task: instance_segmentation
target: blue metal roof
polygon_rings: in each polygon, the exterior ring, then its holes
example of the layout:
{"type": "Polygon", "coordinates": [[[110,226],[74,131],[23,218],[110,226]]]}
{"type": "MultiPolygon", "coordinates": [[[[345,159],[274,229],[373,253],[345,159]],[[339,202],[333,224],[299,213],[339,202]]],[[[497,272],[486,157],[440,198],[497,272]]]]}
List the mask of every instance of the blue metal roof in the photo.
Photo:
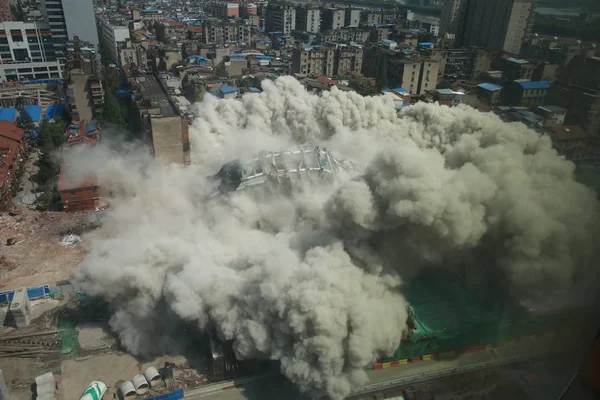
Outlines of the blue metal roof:
{"type": "Polygon", "coordinates": [[[259,55],[255,56],[256,59],[263,60],[273,60],[274,58],[273,56],[263,55],[259,55]]]}
{"type": "Polygon", "coordinates": [[[224,94],[232,93],[237,92],[237,88],[229,86],[227,86],[219,89],[220,92],[224,94]]]}
{"type": "Polygon", "coordinates": [[[0,119],[1,121],[5,121],[14,122],[17,112],[18,111],[14,108],[0,108],[0,119]]]}
{"type": "Polygon", "coordinates": [[[249,87],[249,91],[255,93],[259,93],[263,91],[255,87],[251,87],[250,89],[249,87]]]}
{"type": "Polygon", "coordinates": [[[550,88],[551,85],[549,81],[527,81],[523,82],[519,82],[519,85],[525,89],[546,89],[550,88]]]}
{"type": "Polygon", "coordinates": [[[490,83],[482,83],[476,86],[479,87],[485,90],[490,91],[497,91],[502,89],[504,87],[490,83]]]}
{"type": "Polygon", "coordinates": [[[24,107],[24,111],[28,113],[31,117],[33,121],[33,122],[37,123],[40,122],[41,118],[42,107],[38,105],[30,105],[24,107]]]}
{"type": "Polygon", "coordinates": [[[398,93],[405,93],[407,92],[406,89],[399,87],[401,88],[396,88],[392,89],[393,92],[398,93]]]}

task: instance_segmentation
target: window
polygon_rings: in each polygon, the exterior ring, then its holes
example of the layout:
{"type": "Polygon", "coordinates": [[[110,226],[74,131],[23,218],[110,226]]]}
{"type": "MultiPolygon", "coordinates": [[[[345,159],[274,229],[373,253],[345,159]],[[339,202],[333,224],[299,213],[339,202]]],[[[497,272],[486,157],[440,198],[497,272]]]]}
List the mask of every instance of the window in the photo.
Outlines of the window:
{"type": "Polygon", "coordinates": [[[70,191],[69,193],[71,197],[75,197],[76,195],[76,191],[70,191]]]}
{"type": "Polygon", "coordinates": [[[10,30],[10,32],[13,42],[23,42],[23,38],[22,31],[20,30],[10,30]]]}

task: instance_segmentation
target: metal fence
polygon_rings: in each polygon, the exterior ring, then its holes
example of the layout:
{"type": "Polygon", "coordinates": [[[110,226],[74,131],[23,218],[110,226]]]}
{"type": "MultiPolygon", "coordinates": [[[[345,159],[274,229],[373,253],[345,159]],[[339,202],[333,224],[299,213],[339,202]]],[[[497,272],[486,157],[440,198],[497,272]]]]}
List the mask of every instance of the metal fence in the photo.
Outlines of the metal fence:
{"type": "MultiPolygon", "coordinates": [[[[28,298],[32,300],[49,296],[51,292],[49,286],[50,285],[44,285],[40,286],[31,287],[27,288],[27,292],[28,298]]],[[[10,291],[0,292],[0,304],[9,303],[12,299],[14,294],[14,290],[8,290],[10,291]]]]}

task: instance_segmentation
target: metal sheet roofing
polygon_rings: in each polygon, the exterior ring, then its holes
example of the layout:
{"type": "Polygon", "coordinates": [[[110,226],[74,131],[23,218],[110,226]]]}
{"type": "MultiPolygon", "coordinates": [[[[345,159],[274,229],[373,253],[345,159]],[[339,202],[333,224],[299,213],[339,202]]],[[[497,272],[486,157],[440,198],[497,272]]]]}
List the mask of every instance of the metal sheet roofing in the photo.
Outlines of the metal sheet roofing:
{"type": "Polygon", "coordinates": [[[507,58],[506,60],[513,63],[520,64],[527,64],[528,62],[528,61],[521,59],[511,58],[507,58]]]}
{"type": "Polygon", "coordinates": [[[502,89],[504,87],[490,83],[482,83],[476,86],[478,87],[488,91],[497,91],[502,89]]]}
{"type": "Polygon", "coordinates": [[[221,93],[225,94],[237,92],[237,88],[229,86],[225,86],[227,87],[223,87],[220,89],[221,93]]]}
{"type": "Polygon", "coordinates": [[[3,121],[14,122],[16,116],[17,110],[14,108],[0,108],[0,121],[3,121]]]}
{"type": "Polygon", "coordinates": [[[551,85],[549,81],[528,81],[524,82],[519,82],[519,85],[525,89],[546,89],[550,88],[551,85]]]}

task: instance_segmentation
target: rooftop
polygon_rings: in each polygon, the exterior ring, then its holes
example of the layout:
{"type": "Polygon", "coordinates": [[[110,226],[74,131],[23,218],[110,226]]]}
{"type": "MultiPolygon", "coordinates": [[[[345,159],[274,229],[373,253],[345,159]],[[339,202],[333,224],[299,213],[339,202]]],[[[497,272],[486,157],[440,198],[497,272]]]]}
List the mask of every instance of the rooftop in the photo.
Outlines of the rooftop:
{"type": "Polygon", "coordinates": [[[559,140],[571,140],[586,139],[587,135],[583,129],[579,126],[559,126],[551,129],[559,140]]]}
{"type": "Polygon", "coordinates": [[[566,113],[566,109],[563,108],[558,106],[550,105],[546,105],[548,106],[539,106],[538,108],[544,111],[550,112],[553,113],[566,113]]]}
{"type": "Polygon", "coordinates": [[[176,115],[175,111],[170,103],[167,95],[163,90],[156,78],[153,76],[146,76],[144,80],[137,80],[140,88],[140,92],[144,101],[148,101],[152,104],[147,108],[160,108],[161,115],[165,117],[174,116],[176,115]]]}
{"type": "Polygon", "coordinates": [[[79,174],[73,171],[69,170],[67,163],[63,163],[60,168],[59,177],[57,187],[57,191],[65,191],[74,190],[80,188],[85,188],[97,186],[97,178],[94,176],[78,176],[79,174]]]}
{"type": "Polygon", "coordinates": [[[518,82],[520,86],[527,90],[528,89],[547,89],[551,86],[550,82],[546,81],[525,81],[523,82],[518,82]]]}
{"type": "Polygon", "coordinates": [[[16,108],[0,108],[0,121],[14,122],[17,112],[16,108]]]}
{"type": "Polygon", "coordinates": [[[482,83],[476,86],[478,87],[488,91],[496,91],[504,89],[502,88],[504,87],[495,84],[489,83],[482,83]]]}
{"type": "Polygon", "coordinates": [[[509,62],[522,65],[524,64],[528,64],[530,62],[526,61],[527,60],[512,58],[513,57],[505,59],[509,62]]]}

